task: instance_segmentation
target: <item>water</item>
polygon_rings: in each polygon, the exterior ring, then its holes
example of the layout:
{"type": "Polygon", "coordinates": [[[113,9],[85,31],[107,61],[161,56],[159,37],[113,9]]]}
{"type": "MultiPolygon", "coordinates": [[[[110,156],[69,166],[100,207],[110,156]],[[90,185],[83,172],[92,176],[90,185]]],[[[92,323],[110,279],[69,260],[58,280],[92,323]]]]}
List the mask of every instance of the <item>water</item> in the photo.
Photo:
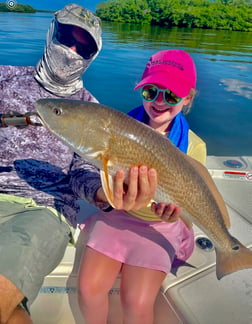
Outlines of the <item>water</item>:
{"type": "MultiPolygon", "coordinates": [[[[192,129],[206,141],[209,155],[252,155],[252,33],[193,29],[180,29],[176,28],[168,29],[157,27],[112,23],[103,23],[103,48],[96,60],[84,75],[85,86],[95,95],[100,102],[126,112],[141,103],[139,93],[132,90],[135,84],[139,81],[145,65],[150,55],[159,50],[170,48],[181,48],[186,50],[191,54],[195,61],[198,73],[198,92],[192,111],[187,117],[192,129]]],[[[0,64],[23,65],[35,65],[41,56],[45,42],[45,37],[52,15],[47,13],[25,14],[0,13],[0,64]]]]}

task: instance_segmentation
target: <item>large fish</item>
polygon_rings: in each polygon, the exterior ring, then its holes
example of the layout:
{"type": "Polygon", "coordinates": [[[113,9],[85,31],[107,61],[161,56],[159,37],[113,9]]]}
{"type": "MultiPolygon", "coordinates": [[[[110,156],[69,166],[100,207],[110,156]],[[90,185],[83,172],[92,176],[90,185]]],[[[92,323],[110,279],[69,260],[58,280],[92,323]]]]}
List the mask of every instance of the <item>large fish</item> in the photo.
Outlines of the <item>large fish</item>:
{"type": "MultiPolygon", "coordinates": [[[[147,126],[118,111],[100,104],[74,100],[56,99],[41,99],[36,102],[36,108],[42,122],[47,128],[75,152],[105,172],[107,185],[107,190],[110,191],[109,176],[113,176],[117,170],[122,169],[127,173],[130,167],[134,165],[144,165],[155,168],[158,174],[158,186],[154,197],[154,201],[167,203],[172,202],[182,208],[182,216],[190,220],[202,229],[214,243],[216,254],[216,274],[218,279],[232,272],[242,269],[252,267],[252,252],[244,246],[235,238],[230,235],[227,229],[230,225],[229,218],[225,204],[208,171],[203,165],[180,151],[164,136],[147,126]]],[[[113,200],[111,192],[110,200],[113,200]]]]}

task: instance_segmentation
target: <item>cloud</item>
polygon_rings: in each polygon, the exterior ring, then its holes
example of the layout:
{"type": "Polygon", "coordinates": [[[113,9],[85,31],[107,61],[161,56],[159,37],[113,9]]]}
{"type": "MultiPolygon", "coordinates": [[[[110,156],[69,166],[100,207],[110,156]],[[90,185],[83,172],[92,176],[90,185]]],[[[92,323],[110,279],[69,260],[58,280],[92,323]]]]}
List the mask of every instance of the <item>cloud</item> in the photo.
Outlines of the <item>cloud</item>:
{"type": "Polygon", "coordinates": [[[252,99],[252,83],[247,82],[235,79],[231,79],[225,78],[227,79],[220,79],[220,82],[226,87],[225,90],[230,92],[234,92],[237,95],[239,95],[248,99],[252,99]]]}

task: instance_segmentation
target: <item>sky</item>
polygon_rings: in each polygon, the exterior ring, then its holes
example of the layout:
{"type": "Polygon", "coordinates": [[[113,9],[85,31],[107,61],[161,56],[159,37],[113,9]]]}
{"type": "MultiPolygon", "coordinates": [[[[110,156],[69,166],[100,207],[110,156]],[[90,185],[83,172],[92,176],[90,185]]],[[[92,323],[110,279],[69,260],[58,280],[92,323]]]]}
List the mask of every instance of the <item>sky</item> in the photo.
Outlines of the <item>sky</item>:
{"type": "Polygon", "coordinates": [[[95,11],[96,4],[97,4],[103,1],[103,0],[53,0],[7,0],[1,2],[11,2],[15,1],[17,3],[30,5],[36,9],[53,10],[58,10],[62,8],[67,4],[71,3],[75,3],[87,8],[93,11],[95,11]]]}

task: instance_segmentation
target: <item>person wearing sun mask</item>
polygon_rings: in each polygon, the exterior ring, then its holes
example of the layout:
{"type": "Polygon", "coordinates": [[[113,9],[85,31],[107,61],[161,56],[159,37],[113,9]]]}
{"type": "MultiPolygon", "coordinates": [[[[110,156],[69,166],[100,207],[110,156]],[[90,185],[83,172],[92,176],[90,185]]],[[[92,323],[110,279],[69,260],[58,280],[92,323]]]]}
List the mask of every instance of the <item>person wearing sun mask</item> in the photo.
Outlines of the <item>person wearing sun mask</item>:
{"type": "MultiPolygon", "coordinates": [[[[70,226],[76,227],[76,215],[79,210],[76,196],[71,190],[68,183],[69,179],[68,171],[72,162],[73,152],[64,145],[43,127],[37,127],[30,125],[19,127],[10,126],[5,123],[7,119],[1,117],[0,128],[0,259],[0,323],[12,324],[17,323],[32,323],[29,313],[30,306],[36,297],[45,277],[58,265],[72,236],[70,226]]],[[[34,102],[41,98],[56,98],[60,97],[97,102],[96,98],[87,90],[83,86],[82,75],[100,52],[102,45],[100,20],[90,11],[76,4],[70,4],[55,13],[47,35],[43,56],[35,67],[31,66],[0,66],[0,117],[20,115],[35,111],[34,102]]]]}

